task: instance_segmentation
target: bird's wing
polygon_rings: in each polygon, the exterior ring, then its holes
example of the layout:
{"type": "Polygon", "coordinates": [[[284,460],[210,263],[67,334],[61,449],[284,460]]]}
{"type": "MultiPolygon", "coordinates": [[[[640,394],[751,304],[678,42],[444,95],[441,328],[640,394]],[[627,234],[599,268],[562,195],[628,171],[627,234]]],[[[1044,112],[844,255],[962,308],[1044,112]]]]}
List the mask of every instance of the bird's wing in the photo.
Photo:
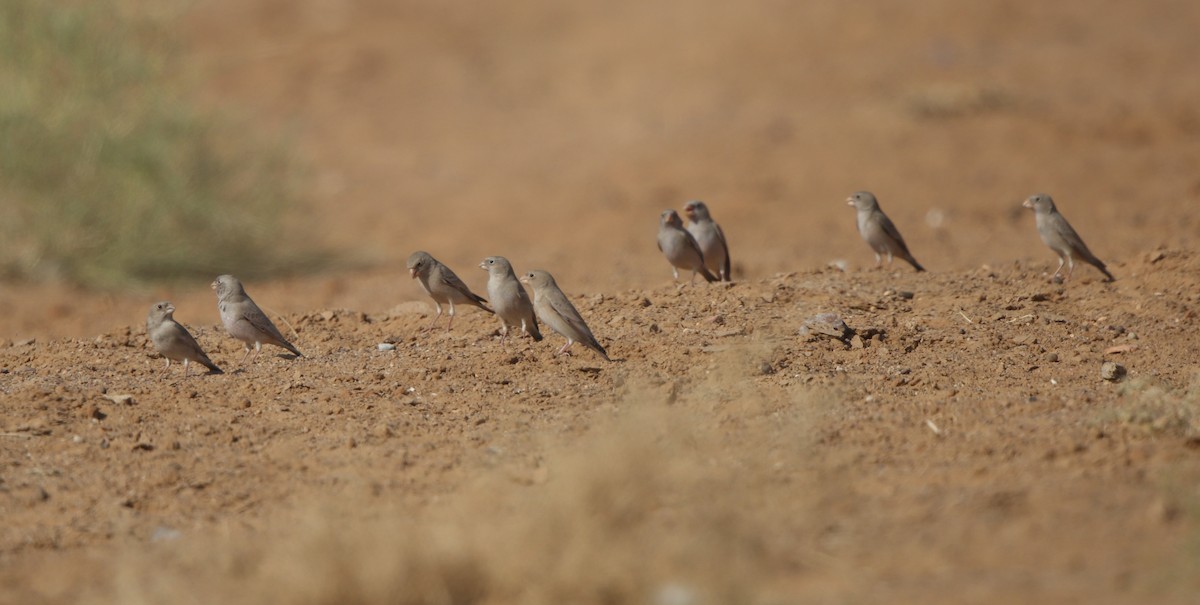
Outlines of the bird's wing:
{"type": "Polygon", "coordinates": [[[241,318],[246,320],[259,331],[268,335],[277,340],[283,342],[287,342],[287,340],[259,307],[248,297],[245,298],[242,310],[241,318]]]}
{"type": "Polygon", "coordinates": [[[559,315],[566,322],[581,334],[586,335],[587,338],[594,340],[590,330],[572,303],[566,298],[565,294],[559,292],[557,296],[550,296],[549,301],[550,305],[559,315]]]}
{"type": "Polygon", "coordinates": [[[199,344],[187,329],[177,322],[172,321],[167,324],[173,336],[183,345],[200,356],[204,357],[205,353],[199,344]]]}
{"type": "Polygon", "coordinates": [[[879,211],[876,215],[876,217],[880,226],[886,235],[895,242],[906,255],[909,253],[906,243],[898,230],[888,216],[879,211]]]}
{"type": "Polygon", "coordinates": [[[724,263],[723,270],[726,279],[731,279],[731,258],[725,236],[722,229],[718,224],[714,223],[714,226],[724,253],[724,263]]]}
{"type": "Polygon", "coordinates": [[[469,287],[450,269],[444,265],[439,265],[440,277],[445,284],[458,291],[471,300],[482,303],[487,301],[469,290],[469,287]]]}

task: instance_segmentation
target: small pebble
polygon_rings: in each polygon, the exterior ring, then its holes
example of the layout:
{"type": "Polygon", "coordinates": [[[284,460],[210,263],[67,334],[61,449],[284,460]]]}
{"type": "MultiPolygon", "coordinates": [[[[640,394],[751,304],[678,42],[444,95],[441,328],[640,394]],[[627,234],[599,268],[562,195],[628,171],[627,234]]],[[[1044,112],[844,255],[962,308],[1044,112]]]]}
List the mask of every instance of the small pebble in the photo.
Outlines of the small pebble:
{"type": "Polygon", "coordinates": [[[1100,374],[1102,379],[1113,382],[1120,381],[1126,374],[1126,368],[1118,363],[1109,361],[1103,363],[1100,370],[1100,374]]]}
{"type": "Polygon", "coordinates": [[[380,351],[391,351],[395,349],[395,345],[391,343],[379,343],[376,348],[380,351]]]}

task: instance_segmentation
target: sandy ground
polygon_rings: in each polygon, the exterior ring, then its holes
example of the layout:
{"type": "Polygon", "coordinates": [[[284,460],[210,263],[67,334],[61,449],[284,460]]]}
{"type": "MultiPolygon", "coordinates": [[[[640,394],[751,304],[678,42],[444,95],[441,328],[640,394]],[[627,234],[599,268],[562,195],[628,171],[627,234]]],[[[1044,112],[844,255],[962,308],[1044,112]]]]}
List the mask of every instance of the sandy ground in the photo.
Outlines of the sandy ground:
{"type": "Polygon", "coordinates": [[[216,0],[197,3],[183,22],[189,63],[213,105],[235,106],[289,135],[314,168],[312,216],[322,245],[357,268],[246,286],[254,298],[289,323],[305,359],[269,355],[239,369],[240,346],[222,334],[208,283],[99,294],[55,285],[3,284],[0,299],[0,596],[6,602],[786,603],[791,602],[1192,602],[1200,583],[1200,345],[1196,339],[1200,265],[1200,81],[1194,75],[1200,5],[1193,2],[886,2],[605,3],[582,7],[538,0],[452,7],[439,2],[216,0]],[[585,350],[555,358],[559,337],[500,345],[493,317],[464,310],[452,331],[421,332],[433,308],[402,267],[414,249],[428,249],[483,292],[482,257],[497,254],[556,274],[615,361],[608,364],[585,350]],[[660,210],[704,198],[730,239],[737,283],[675,285],[653,242],[660,210]],[[1067,285],[1049,281],[1057,259],[1039,242],[1023,198],[1045,190],[1116,276],[1113,284],[1085,265],[1067,285]],[[227,375],[164,375],[142,332],[146,308],[168,298],[227,375]],[[875,269],[844,198],[857,189],[873,189],[929,273],[875,269]],[[862,340],[811,340],[798,332],[817,313],[837,313],[862,340]],[[1105,360],[1128,368],[1121,382],[1100,379],[1105,360]]]}

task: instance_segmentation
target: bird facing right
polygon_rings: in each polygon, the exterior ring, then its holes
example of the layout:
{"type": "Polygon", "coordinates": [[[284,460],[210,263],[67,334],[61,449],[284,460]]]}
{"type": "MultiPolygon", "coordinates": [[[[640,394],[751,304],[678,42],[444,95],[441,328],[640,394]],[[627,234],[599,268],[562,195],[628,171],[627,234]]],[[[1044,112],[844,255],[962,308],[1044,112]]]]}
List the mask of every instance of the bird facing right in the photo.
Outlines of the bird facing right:
{"type": "Polygon", "coordinates": [[[1057,279],[1065,263],[1068,265],[1068,274],[1065,280],[1069,281],[1073,271],[1075,257],[1094,266],[1105,275],[1108,281],[1116,280],[1102,262],[1093,254],[1068,222],[1057,209],[1051,197],[1046,194],[1036,194],[1023,201],[1023,207],[1034,210],[1037,230],[1043,242],[1059,256],[1060,263],[1052,278],[1057,279]]]}
{"type": "Polygon", "coordinates": [[[701,274],[709,282],[719,281],[709,270],[706,266],[704,256],[699,245],[693,235],[684,229],[682,221],[678,214],[675,210],[665,210],[660,216],[660,226],[657,237],[658,247],[663,253],[671,265],[674,277],[678,281],[678,269],[693,271],[692,282],[697,274],[701,274]]]}
{"type": "Polygon", "coordinates": [[[147,317],[147,335],[155,348],[167,361],[164,371],[168,370],[172,361],[182,361],[184,368],[184,377],[188,375],[190,360],[206,366],[213,374],[222,374],[222,370],[212,362],[188,330],[173,319],[174,305],[166,301],[152,305],[147,317]]]}
{"type": "Polygon", "coordinates": [[[691,200],[685,205],[684,209],[689,222],[687,229],[699,245],[704,258],[706,267],[723,281],[731,281],[731,260],[726,239],[722,229],[711,217],[708,207],[703,201],[691,200]]]}
{"type": "Polygon", "coordinates": [[[300,351],[289,342],[252,299],[247,295],[241,282],[231,275],[220,275],[210,285],[216,292],[221,319],[226,329],[231,336],[243,342],[246,352],[239,364],[244,363],[251,352],[251,344],[254,344],[254,357],[251,362],[256,360],[263,344],[274,345],[286,349],[298,357],[303,357],[300,351]]]}
{"type": "Polygon", "coordinates": [[[882,256],[886,255],[889,266],[894,256],[903,259],[913,266],[917,272],[926,271],[914,258],[896,227],[880,208],[876,197],[869,191],[858,191],[847,198],[847,204],[855,207],[857,212],[857,226],[861,237],[875,253],[877,267],[881,266],[882,256]]]}
{"type": "Polygon", "coordinates": [[[565,353],[576,340],[597,352],[607,361],[611,361],[605,350],[597,341],[575,307],[557,285],[552,275],[543,270],[535,270],[527,273],[521,278],[521,282],[530,285],[534,293],[533,305],[539,319],[546,325],[567,339],[567,343],[557,352],[561,355],[565,353]]]}
{"type": "Polygon", "coordinates": [[[490,256],[481,261],[480,268],[488,272],[489,276],[487,287],[489,298],[495,313],[500,318],[502,326],[501,343],[506,339],[510,326],[519,329],[530,336],[536,341],[541,341],[543,337],[539,330],[532,303],[524,288],[518,280],[510,263],[504,256],[490,256]]]}

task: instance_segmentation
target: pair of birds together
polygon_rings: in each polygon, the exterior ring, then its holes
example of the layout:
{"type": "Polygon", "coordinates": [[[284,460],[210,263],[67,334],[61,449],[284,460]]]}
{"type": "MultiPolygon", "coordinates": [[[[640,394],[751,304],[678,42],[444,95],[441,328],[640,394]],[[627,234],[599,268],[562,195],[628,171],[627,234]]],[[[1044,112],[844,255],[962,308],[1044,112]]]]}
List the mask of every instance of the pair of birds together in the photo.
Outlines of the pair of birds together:
{"type": "Polygon", "coordinates": [[[671,208],[661,213],[657,241],[658,247],[671,265],[674,278],[679,280],[678,270],[692,271],[692,282],[700,274],[707,282],[731,281],[731,259],[726,239],[722,229],[713,219],[706,204],[698,199],[687,202],[684,209],[689,221],[686,230],[678,213],[671,208]]]}
{"type": "MultiPolygon", "coordinates": [[[[1052,198],[1046,194],[1035,194],[1026,199],[1021,205],[1034,211],[1036,226],[1042,241],[1058,255],[1060,262],[1052,278],[1057,280],[1064,265],[1068,266],[1067,281],[1073,275],[1075,258],[1092,265],[1104,274],[1110,282],[1115,279],[1103,263],[1093,254],[1063,215],[1058,211],[1052,198]]],[[[914,258],[894,224],[882,211],[875,196],[868,191],[859,191],[847,198],[847,203],[856,208],[858,231],[875,253],[877,267],[881,262],[882,256],[886,255],[889,265],[895,256],[907,261],[919,272],[925,270],[914,258]]]]}
{"type": "Polygon", "coordinates": [[[611,360],[575,307],[559,287],[551,274],[543,270],[535,270],[525,273],[519,280],[510,262],[503,256],[489,256],[479,266],[489,274],[487,289],[492,308],[487,307],[488,301],[471,291],[451,269],[426,252],[417,250],[408,258],[407,265],[412,279],[417,279],[435,303],[437,310],[429,329],[435,325],[442,314],[442,303],[449,306],[447,330],[451,328],[455,312],[455,305],[470,304],[495,315],[501,320],[501,343],[505,340],[510,329],[518,329],[538,342],[544,339],[539,329],[538,320],[566,338],[567,342],[557,353],[564,354],[575,341],[595,351],[607,361],[611,360]],[[532,301],[522,285],[529,284],[533,291],[532,301]]]}
{"type": "MultiPolygon", "coordinates": [[[[244,363],[251,352],[251,343],[254,347],[254,360],[264,344],[274,345],[285,349],[302,358],[301,352],[288,341],[252,299],[247,295],[241,282],[230,275],[220,275],[210,285],[216,292],[221,319],[229,334],[244,343],[246,351],[240,363],[244,363]]],[[[188,330],[173,319],[174,305],[166,300],[152,305],[147,318],[147,333],[156,350],[165,357],[167,361],[164,371],[170,367],[172,361],[181,361],[184,366],[184,376],[188,376],[189,362],[196,362],[206,367],[213,373],[222,373],[221,369],[211,360],[188,330]]]]}

